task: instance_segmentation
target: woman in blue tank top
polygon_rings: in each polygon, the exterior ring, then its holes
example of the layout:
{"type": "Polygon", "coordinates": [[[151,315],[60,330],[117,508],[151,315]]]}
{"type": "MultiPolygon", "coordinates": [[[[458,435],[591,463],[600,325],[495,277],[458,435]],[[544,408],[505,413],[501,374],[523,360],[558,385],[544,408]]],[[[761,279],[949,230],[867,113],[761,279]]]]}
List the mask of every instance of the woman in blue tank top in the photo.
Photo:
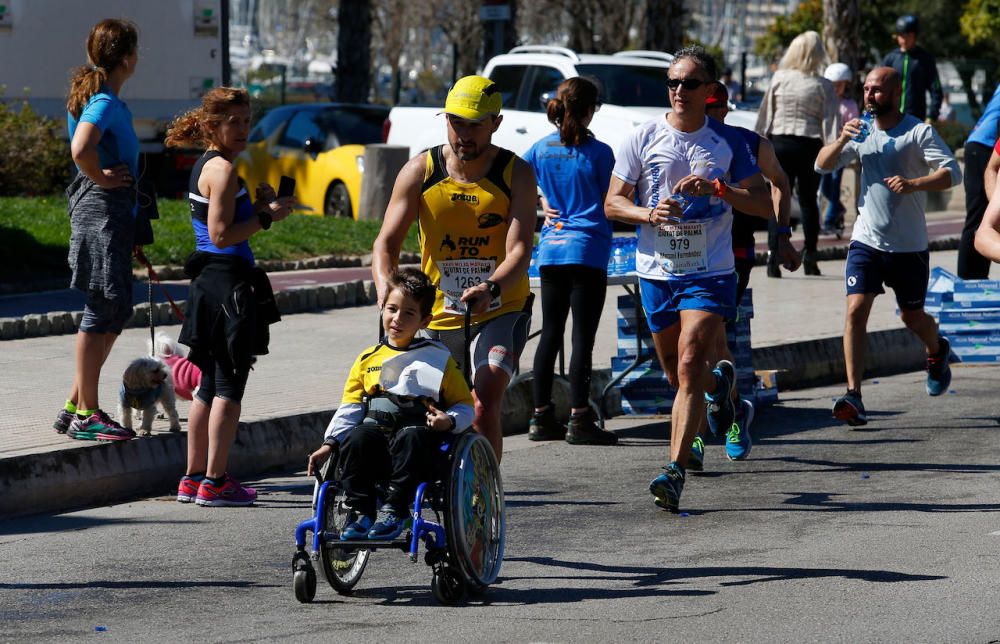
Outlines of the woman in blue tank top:
{"type": "Polygon", "coordinates": [[[246,147],[250,123],[249,97],[245,90],[224,87],[211,90],[203,98],[201,106],[173,121],[165,141],[168,147],[198,147],[208,149],[191,171],[189,198],[196,249],[184,268],[191,280],[186,316],[179,340],[191,348],[189,359],[201,369],[202,379],[189,411],[187,471],[179,483],[177,500],[205,506],[250,505],[256,500],[256,490],[244,487],[227,474],[228,455],[237,430],[243,394],[254,356],[267,353],[268,325],[278,319],[266,274],[255,266],[249,238],[288,216],[295,199],[291,197],[278,198],[270,185],[262,184],[256,188],[253,202],[232,161],[246,147]]]}
{"type": "Polygon", "coordinates": [[[604,201],[614,164],[614,155],[609,146],[597,140],[587,128],[599,106],[598,86],[586,79],[577,77],[561,82],[555,97],[547,103],[548,120],[559,129],[534,144],[524,157],[535,172],[541,192],[546,219],[538,249],[538,259],[543,317],[542,335],[533,365],[535,411],[529,429],[530,440],[550,440],[564,438],[572,444],[614,444],[617,436],[598,427],[589,407],[593,347],[606,293],[607,267],[612,238],[612,227],[604,212],[604,201]],[[570,364],[571,412],[568,429],[556,422],[551,397],[556,356],[563,343],[565,323],[571,309],[573,317],[572,350],[570,364]]]}

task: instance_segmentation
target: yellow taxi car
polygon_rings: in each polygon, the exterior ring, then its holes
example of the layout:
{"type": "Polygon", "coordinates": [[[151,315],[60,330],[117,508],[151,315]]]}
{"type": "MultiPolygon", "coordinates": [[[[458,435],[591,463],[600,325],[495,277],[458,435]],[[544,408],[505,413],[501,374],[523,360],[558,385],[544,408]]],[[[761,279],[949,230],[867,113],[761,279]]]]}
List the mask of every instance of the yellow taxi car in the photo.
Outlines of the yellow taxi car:
{"type": "Polygon", "coordinates": [[[265,181],[277,189],[282,175],[296,179],[296,197],[302,211],[308,214],[357,218],[357,207],[360,198],[363,169],[364,145],[382,142],[383,124],[390,110],[385,106],[334,103],[313,103],[281,106],[268,112],[251,131],[246,149],[236,159],[237,172],[250,188],[265,181]]]}

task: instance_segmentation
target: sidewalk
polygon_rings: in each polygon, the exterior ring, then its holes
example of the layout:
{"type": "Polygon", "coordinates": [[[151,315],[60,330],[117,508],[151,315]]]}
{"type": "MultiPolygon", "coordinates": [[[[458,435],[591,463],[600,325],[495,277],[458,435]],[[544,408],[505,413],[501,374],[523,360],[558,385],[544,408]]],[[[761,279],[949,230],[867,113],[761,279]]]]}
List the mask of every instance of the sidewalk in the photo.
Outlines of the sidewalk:
{"type": "MultiPolygon", "coordinates": [[[[0,342],[0,399],[7,413],[0,423],[0,517],[111,501],[171,486],[184,464],[184,434],[167,434],[165,420],[154,421],[154,437],[113,445],[77,442],[55,433],[50,427],[72,381],[73,339],[68,336],[53,336],[0,342]]],[[[286,316],[272,331],[271,354],[260,359],[248,382],[242,418],[244,422],[234,451],[232,468],[246,475],[299,460],[317,443],[339,400],[344,379],[358,351],[377,340],[377,311],[373,305],[286,316]]],[[[756,312],[752,324],[755,368],[791,369],[792,379],[778,380],[783,389],[795,384],[793,374],[820,370],[831,384],[843,371],[831,365],[840,344],[844,310],[843,260],[821,262],[822,277],[806,277],[800,272],[769,280],[763,268],[755,269],[751,281],[756,312]]],[[[148,329],[126,329],[106,364],[100,390],[102,405],[111,412],[115,407],[120,375],[129,361],[145,354],[148,329]]],[[[594,352],[594,370],[607,370],[616,346],[615,304],[624,289],[610,287],[594,352]]],[[[905,339],[908,335],[896,315],[892,296],[877,300],[868,329],[905,339]]],[[[912,369],[914,364],[877,350],[872,352],[876,373],[912,369]]],[[[956,252],[935,252],[930,265],[955,270],[956,252]]],[[[529,371],[538,341],[532,339],[521,358],[522,369],[529,371]]],[[[180,416],[186,420],[188,402],[178,401],[180,416]]],[[[534,329],[541,323],[540,306],[536,299],[534,329]]],[[[180,327],[170,325],[163,330],[175,336],[180,327]]]]}

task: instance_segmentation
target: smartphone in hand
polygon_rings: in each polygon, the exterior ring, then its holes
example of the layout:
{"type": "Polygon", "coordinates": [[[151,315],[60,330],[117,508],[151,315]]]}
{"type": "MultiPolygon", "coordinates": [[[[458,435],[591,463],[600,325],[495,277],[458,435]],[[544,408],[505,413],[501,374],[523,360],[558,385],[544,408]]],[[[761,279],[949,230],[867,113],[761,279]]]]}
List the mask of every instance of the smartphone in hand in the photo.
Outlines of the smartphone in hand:
{"type": "Polygon", "coordinates": [[[277,196],[280,198],[293,196],[296,182],[293,178],[286,176],[282,176],[280,180],[277,196]]]}

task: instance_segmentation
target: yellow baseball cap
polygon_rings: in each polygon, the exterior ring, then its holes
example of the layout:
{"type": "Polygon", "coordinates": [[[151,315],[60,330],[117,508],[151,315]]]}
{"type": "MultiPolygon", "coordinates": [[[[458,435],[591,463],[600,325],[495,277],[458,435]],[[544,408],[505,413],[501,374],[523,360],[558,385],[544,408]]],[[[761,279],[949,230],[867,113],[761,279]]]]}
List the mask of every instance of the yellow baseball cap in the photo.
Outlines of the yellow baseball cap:
{"type": "Polygon", "coordinates": [[[494,82],[487,78],[480,76],[472,75],[461,78],[457,81],[448,93],[443,111],[443,113],[474,121],[482,120],[489,115],[496,115],[500,113],[502,105],[502,96],[494,82]]]}

